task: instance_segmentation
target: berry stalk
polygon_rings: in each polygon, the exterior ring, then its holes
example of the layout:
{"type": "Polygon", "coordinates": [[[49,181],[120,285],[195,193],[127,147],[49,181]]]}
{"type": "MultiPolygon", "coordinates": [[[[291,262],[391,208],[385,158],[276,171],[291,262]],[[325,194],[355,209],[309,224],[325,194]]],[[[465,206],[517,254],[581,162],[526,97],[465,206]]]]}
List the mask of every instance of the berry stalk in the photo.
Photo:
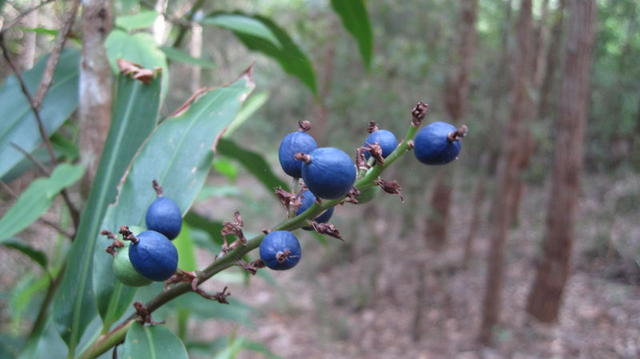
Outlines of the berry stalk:
{"type": "MultiPolygon", "coordinates": [[[[374,181],[392,164],[410,149],[410,142],[415,136],[420,126],[414,121],[407,131],[405,137],[391,154],[385,158],[384,164],[377,164],[370,169],[359,179],[355,182],[354,187],[361,191],[375,185],[374,181]]],[[[260,234],[247,241],[246,245],[239,246],[216,260],[203,270],[196,273],[198,283],[203,283],[218,273],[232,266],[250,252],[258,247],[266,234],[260,234]]],[[[136,318],[136,314],[132,314],[121,324],[105,335],[101,337],[79,356],[80,359],[88,359],[97,357],[125,339],[126,332],[136,318]]],[[[307,225],[308,220],[315,218],[324,211],[341,203],[346,196],[339,199],[331,200],[324,200],[321,204],[316,202],[305,211],[297,216],[286,219],[272,229],[293,231],[307,225]]],[[[191,283],[181,282],[161,293],[146,304],[147,311],[152,312],[166,303],[183,294],[192,291],[191,283]]]]}

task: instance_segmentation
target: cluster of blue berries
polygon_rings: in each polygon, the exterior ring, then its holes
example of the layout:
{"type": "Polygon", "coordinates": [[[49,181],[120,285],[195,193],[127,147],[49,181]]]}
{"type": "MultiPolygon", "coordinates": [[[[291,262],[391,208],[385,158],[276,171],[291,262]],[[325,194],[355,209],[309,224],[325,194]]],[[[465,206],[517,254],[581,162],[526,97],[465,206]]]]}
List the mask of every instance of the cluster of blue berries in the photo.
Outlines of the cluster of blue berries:
{"type": "MultiPolygon", "coordinates": [[[[307,189],[303,189],[297,196],[301,202],[294,215],[299,215],[311,207],[316,200],[325,199],[330,200],[339,199],[351,193],[357,176],[357,167],[349,155],[342,150],[332,147],[319,147],[313,137],[306,132],[311,128],[307,120],[299,123],[300,130],[287,134],[281,142],[279,148],[279,161],[284,172],[298,181],[301,177],[307,189]]],[[[443,122],[434,122],[419,130],[413,142],[414,154],[420,162],[430,165],[442,165],[457,159],[461,149],[461,139],[466,133],[466,126],[456,129],[453,125],[443,122]]],[[[270,268],[278,270],[290,269],[297,264],[302,255],[299,240],[289,231],[275,231],[266,235],[260,245],[260,257],[264,264],[270,268]]],[[[392,154],[398,145],[398,140],[392,132],[378,127],[375,123],[371,122],[369,126],[369,133],[358,153],[362,152],[367,161],[374,157],[377,163],[383,164],[385,158],[392,154]]],[[[319,223],[327,223],[335,210],[331,207],[316,217],[312,222],[319,223]]],[[[396,189],[385,189],[383,180],[381,186],[390,193],[396,189]]],[[[364,193],[356,192],[359,200],[364,193]]],[[[421,105],[425,106],[422,110],[426,112],[426,105],[421,105]]]]}
{"type": "MultiPolygon", "coordinates": [[[[146,228],[121,226],[120,233],[124,242],[116,240],[107,252],[114,254],[113,270],[116,278],[128,286],[143,286],[148,284],[152,281],[163,281],[168,279],[176,272],[178,263],[178,252],[172,241],[179,235],[182,225],[182,217],[180,209],[174,201],[162,195],[162,189],[154,179],[153,186],[158,196],[148,208],[145,216],[146,228]],[[115,247],[121,247],[117,252],[115,247]]],[[[111,235],[115,240],[115,236],[103,230],[103,234],[111,235]]]]}

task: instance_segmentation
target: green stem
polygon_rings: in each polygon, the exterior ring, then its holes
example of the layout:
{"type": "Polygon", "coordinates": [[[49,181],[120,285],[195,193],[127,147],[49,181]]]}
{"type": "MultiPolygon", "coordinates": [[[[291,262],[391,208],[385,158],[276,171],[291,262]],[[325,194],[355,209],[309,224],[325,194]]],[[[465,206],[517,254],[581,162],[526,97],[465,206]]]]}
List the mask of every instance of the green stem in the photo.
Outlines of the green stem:
{"type": "MultiPolygon", "coordinates": [[[[245,246],[239,246],[214,262],[197,274],[198,282],[203,283],[218,273],[232,266],[244,256],[259,246],[265,235],[261,234],[248,241],[245,246]]],[[[367,171],[365,175],[356,181],[354,185],[358,190],[363,190],[372,186],[375,179],[377,179],[383,171],[404,154],[409,148],[409,141],[414,138],[418,128],[411,125],[405,138],[391,154],[385,158],[384,166],[377,164],[367,171]]],[[[84,352],[80,355],[79,359],[88,359],[97,357],[118,343],[122,342],[130,326],[137,317],[134,313],[119,326],[97,340],[84,352]]],[[[345,197],[333,200],[326,200],[321,203],[316,202],[307,210],[299,215],[285,220],[273,228],[273,230],[295,230],[305,225],[308,219],[313,218],[325,210],[335,206],[342,201],[345,197]]],[[[152,312],[166,303],[183,294],[191,291],[191,283],[182,282],[161,293],[146,304],[147,309],[152,312]]]]}

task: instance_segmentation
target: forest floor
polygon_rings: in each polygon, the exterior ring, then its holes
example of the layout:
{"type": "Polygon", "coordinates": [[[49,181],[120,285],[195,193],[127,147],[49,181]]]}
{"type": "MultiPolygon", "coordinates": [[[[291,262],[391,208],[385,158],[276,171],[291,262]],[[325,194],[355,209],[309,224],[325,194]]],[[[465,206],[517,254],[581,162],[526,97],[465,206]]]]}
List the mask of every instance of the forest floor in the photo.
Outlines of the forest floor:
{"type": "MultiPolygon", "coordinates": [[[[630,239],[637,247],[640,236],[640,224],[631,217],[611,223],[605,229],[611,239],[605,250],[594,254],[592,238],[603,221],[601,215],[608,201],[597,186],[590,186],[580,205],[581,221],[590,225],[578,228],[572,273],[566,292],[560,320],[557,326],[541,325],[529,319],[524,310],[535,267],[534,260],[544,221],[542,209],[545,203],[544,189],[533,189],[523,203],[520,225],[511,232],[506,251],[506,278],[504,287],[500,325],[495,334],[494,348],[480,347],[475,341],[480,323],[485,273],[485,259],[489,239],[487,222],[476,233],[474,256],[466,269],[461,266],[463,239],[466,235],[471,210],[463,205],[453,207],[457,225],[451,227],[451,241],[443,252],[435,253],[426,249],[420,224],[413,233],[403,234],[399,223],[379,221],[369,238],[352,243],[331,242],[328,248],[305,244],[304,260],[296,270],[273,274],[280,286],[274,287],[258,280],[250,286],[233,288],[233,293],[262,313],[254,319],[256,327],[239,328],[239,334],[264,343],[275,353],[285,358],[601,358],[640,358],[640,273],[636,264],[612,250],[616,242],[630,239]]],[[[236,326],[224,325],[208,333],[212,337],[236,326]]],[[[362,211],[343,213],[355,220],[361,219],[362,211]]],[[[637,183],[632,185],[634,193],[640,193],[637,183]]],[[[255,354],[247,353],[241,358],[254,358],[255,354]]],[[[630,189],[623,183],[621,191],[630,189]]]]}

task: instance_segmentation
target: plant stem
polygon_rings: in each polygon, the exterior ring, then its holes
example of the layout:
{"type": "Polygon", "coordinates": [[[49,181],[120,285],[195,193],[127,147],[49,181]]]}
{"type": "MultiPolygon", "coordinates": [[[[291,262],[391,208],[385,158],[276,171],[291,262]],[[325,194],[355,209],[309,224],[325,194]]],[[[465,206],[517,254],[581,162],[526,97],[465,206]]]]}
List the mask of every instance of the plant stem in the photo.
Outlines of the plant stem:
{"type": "MultiPolygon", "coordinates": [[[[248,241],[246,245],[238,247],[215,261],[203,270],[197,273],[198,283],[203,283],[218,273],[232,266],[244,256],[259,246],[266,234],[261,234],[248,241]]],[[[374,185],[374,180],[388,167],[409,150],[409,141],[415,137],[418,127],[410,126],[405,138],[385,160],[384,165],[376,164],[353,185],[359,190],[363,190],[374,185]]],[[[130,326],[137,317],[134,313],[122,323],[106,335],[102,336],[80,355],[79,359],[87,359],[94,358],[102,354],[123,340],[130,326]]],[[[297,216],[285,220],[273,228],[273,230],[295,230],[305,225],[307,220],[315,217],[322,212],[340,203],[345,197],[333,200],[326,200],[321,203],[316,202],[304,212],[297,216]]],[[[191,283],[182,282],[159,294],[145,305],[150,313],[177,297],[191,291],[191,283]]]]}

